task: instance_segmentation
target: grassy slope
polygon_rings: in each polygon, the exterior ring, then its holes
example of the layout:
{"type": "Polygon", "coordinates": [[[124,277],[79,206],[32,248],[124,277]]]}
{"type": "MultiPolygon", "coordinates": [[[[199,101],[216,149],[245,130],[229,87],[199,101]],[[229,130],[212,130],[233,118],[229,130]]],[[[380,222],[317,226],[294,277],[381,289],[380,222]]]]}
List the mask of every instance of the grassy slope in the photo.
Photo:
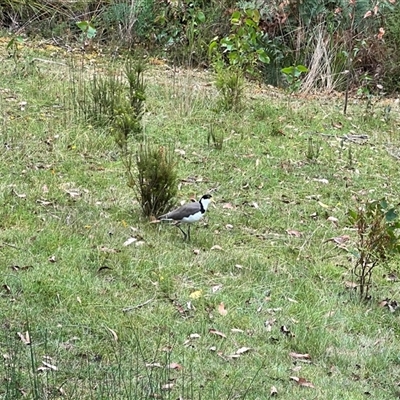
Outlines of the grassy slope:
{"type": "Polygon", "coordinates": [[[378,306],[379,299],[398,297],[398,284],[384,280],[385,270],[377,271],[371,304],[359,304],[345,288],[343,282],[350,279],[347,256],[326,239],[353,232],[346,230],[346,209],[355,207],[354,197],[399,199],[399,163],[385,151],[388,143],[396,147],[399,120],[397,107],[392,110],[389,123],[381,122],[382,105],[363,117],[364,106],[352,101],[348,118],[341,115],[342,101],[330,98],[311,99],[288,97],[271,90],[248,87],[245,111],[239,114],[214,114],[215,94],[207,84],[213,78],[159,68],[148,71],[147,137],[185,151],[179,162],[180,178],[196,177],[193,183],[182,182],[179,201],[215,189],[216,208],[210,208],[206,221],[192,229],[192,243],[183,243],[179,231],[173,227],[153,225],[142,219],[131,191],[125,185],[123,171],[113,139],[104,131],[86,125],[72,115],[68,99],[72,73],[67,58],[64,66],[29,61],[38,53],[23,48],[17,69],[2,51],[0,96],[2,140],[0,171],[1,220],[0,243],[1,309],[0,352],[6,356],[0,368],[0,378],[8,383],[0,391],[2,398],[17,398],[24,393],[30,398],[58,398],[64,390],[68,398],[150,398],[151,391],[164,398],[264,399],[275,385],[279,398],[360,399],[370,392],[374,399],[392,399],[397,393],[399,369],[398,316],[378,306]],[[207,130],[211,122],[225,132],[226,139],[222,152],[207,146],[207,130]],[[370,135],[368,144],[341,143],[336,137],[349,133],[370,135]],[[316,162],[307,161],[308,137],[321,151],[316,162]],[[145,368],[144,363],[179,363],[184,369],[145,368]],[[45,360],[58,367],[58,371],[33,373],[45,360]],[[310,353],[311,363],[297,361],[289,356],[289,352],[310,353]],[[25,346],[15,333],[29,331],[33,346],[25,346]],[[122,246],[131,235],[144,238],[143,245],[122,246]],[[289,376],[304,377],[316,387],[300,387],[289,376]],[[252,349],[236,358],[228,357],[244,346],[252,349]],[[165,383],[175,383],[171,391],[159,389],[165,383]],[[222,302],[228,314],[222,316],[217,309],[222,302]],[[209,332],[212,328],[225,334],[225,339],[209,332]],[[124,307],[144,304],[149,303],[125,313],[124,307]],[[300,238],[286,233],[287,229],[301,232],[300,238]],[[327,219],[328,215],[338,218],[338,227],[327,219]],[[280,331],[283,325],[291,331],[287,336],[280,331]],[[349,166],[349,147],[353,158],[349,166]]]}

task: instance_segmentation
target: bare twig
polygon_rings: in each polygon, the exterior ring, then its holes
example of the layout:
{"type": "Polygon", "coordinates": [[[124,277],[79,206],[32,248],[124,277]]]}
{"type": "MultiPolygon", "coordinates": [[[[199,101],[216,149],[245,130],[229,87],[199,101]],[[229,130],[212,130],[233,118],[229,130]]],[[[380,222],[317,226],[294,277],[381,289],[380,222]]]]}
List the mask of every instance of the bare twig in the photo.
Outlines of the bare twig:
{"type": "Polygon", "coordinates": [[[20,248],[16,246],[5,242],[1,242],[0,246],[2,245],[11,247],[12,248],[20,250],[20,248]]]}
{"type": "Polygon", "coordinates": [[[124,312],[128,312],[133,310],[136,309],[140,308],[148,304],[154,300],[154,298],[148,300],[143,303],[133,306],[126,307],[121,310],[124,312]]]}

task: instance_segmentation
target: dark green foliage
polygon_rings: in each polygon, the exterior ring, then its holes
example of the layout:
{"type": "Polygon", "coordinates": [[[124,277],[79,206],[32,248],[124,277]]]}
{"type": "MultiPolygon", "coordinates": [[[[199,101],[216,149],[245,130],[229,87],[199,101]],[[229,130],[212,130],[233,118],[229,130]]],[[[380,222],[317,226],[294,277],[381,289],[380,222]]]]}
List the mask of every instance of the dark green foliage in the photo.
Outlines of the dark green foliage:
{"type": "Polygon", "coordinates": [[[348,210],[348,214],[350,225],[356,228],[357,236],[357,240],[355,244],[355,249],[351,252],[355,258],[355,264],[353,270],[354,274],[358,280],[359,294],[362,299],[367,299],[372,281],[373,271],[377,265],[384,263],[392,256],[400,252],[399,232],[400,226],[400,222],[397,207],[391,207],[384,197],[383,199],[363,203],[353,210],[348,210]]]}
{"type": "Polygon", "coordinates": [[[136,162],[138,173],[138,181],[136,186],[137,192],[137,198],[141,206],[144,216],[156,216],[161,214],[171,208],[173,199],[176,195],[177,191],[177,181],[176,160],[173,152],[169,149],[161,146],[141,145],[137,153],[136,162]]]}
{"type": "Polygon", "coordinates": [[[123,104],[125,100],[123,94],[125,89],[120,76],[116,75],[112,71],[106,75],[95,74],[90,82],[84,86],[82,98],[77,101],[83,114],[84,118],[90,122],[99,126],[105,126],[111,123],[114,118],[116,110],[124,106],[123,104]]]}
{"type": "Polygon", "coordinates": [[[224,138],[224,131],[221,129],[215,129],[215,125],[211,125],[209,130],[208,133],[207,140],[208,146],[212,145],[215,149],[220,150],[222,150],[223,146],[224,138]]]}
{"type": "Polygon", "coordinates": [[[219,96],[218,105],[220,109],[228,111],[231,110],[238,111],[242,108],[243,104],[244,79],[242,70],[237,67],[225,67],[221,64],[215,64],[216,75],[216,80],[215,85],[219,92],[219,96]]]}

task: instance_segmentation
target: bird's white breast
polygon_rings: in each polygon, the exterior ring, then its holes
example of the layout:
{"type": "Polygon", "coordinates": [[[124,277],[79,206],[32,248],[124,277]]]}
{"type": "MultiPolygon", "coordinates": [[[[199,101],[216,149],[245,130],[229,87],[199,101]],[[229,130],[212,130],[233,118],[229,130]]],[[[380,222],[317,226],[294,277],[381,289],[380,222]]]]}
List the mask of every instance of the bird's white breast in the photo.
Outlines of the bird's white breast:
{"type": "Polygon", "coordinates": [[[203,217],[203,213],[202,215],[201,211],[198,211],[198,212],[194,214],[187,217],[182,218],[181,222],[182,221],[184,223],[193,223],[198,221],[203,217]]]}

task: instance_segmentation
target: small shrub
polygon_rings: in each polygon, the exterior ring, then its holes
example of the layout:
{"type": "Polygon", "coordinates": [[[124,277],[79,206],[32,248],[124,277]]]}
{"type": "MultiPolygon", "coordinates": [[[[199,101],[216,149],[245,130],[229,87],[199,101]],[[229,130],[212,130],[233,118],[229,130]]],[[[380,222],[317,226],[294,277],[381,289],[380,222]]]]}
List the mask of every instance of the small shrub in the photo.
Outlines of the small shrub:
{"type": "Polygon", "coordinates": [[[320,154],[320,145],[319,143],[315,141],[310,137],[311,138],[308,138],[307,148],[306,157],[308,161],[312,162],[316,162],[320,154]]]}
{"type": "Polygon", "coordinates": [[[264,49],[263,42],[263,34],[259,25],[260,21],[260,14],[258,10],[253,9],[241,10],[243,11],[235,10],[231,16],[231,33],[220,40],[216,38],[209,44],[209,52],[217,77],[216,82],[216,86],[220,93],[221,97],[220,105],[224,108],[229,110],[232,109],[236,110],[240,108],[243,95],[244,81],[244,73],[256,77],[260,75],[259,66],[263,64],[268,64],[270,60],[264,49]]]}
{"type": "Polygon", "coordinates": [[[351,225],[356,228],[357,236],[355,247],[351,252],[355,258],[355,263],[352,270],[358,281],[359,294],[361,299],[368,299],[369,295],[369,290],[372,283],[373,272],[377,266],[382,264],[395,254],[400,252],[399,232],[400,226],[400,221],[396,207],[391,207],[385,198],[379,200],[367,202],[358,206],[356,209],[348,211],[348,217],[351,225]]]}
{"type": "Polygon", "coordinates": [[[149,145],[140,146],[136,156],[136,164],[138,172],[138,179],[136,187],[137,191],[137,199],[141,206],[143,214],[148,217],[160,215],[171,208],[173,199],[176,195],[177,191],[177,184],[176,159],[173,152],[169,149],[161,146],[157,147],[149,145]]]}
{"type": "Polygon", "coordinates": [[[223,130],[219,130],[217,131],[214,126],[215,125],[211,125],[209,130],[208,133],[207,140],[208,146],[213,145],[214,148],[218,150],[222,150],[223,146],[224,138],[224,134],[223,130]]]}
{"type": "Polygon", "coordinates": [[[243,104],[244,81],[243,72],[238,67],[226,67],[222,64],[215,65],[216,75],[217,73],[215,85],[219,92],[218,108],[227,111],[231,110],[238,111],[242,108],[243,104]]]}

